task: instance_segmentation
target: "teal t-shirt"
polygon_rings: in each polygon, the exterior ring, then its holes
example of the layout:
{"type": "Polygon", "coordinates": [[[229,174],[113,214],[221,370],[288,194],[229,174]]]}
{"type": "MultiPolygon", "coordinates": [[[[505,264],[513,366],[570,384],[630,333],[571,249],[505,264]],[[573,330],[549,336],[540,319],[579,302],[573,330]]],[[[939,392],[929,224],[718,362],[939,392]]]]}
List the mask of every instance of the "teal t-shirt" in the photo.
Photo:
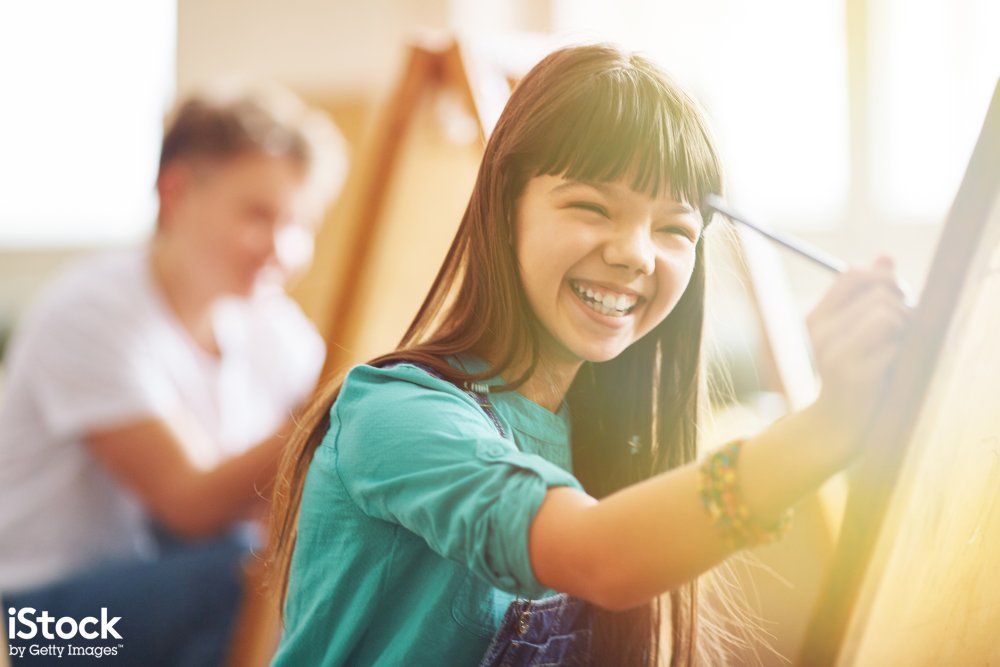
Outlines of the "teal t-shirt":
{"type": "MultiPolygon", "coordinates": [[[[537,580],[530,566],[528,529],[550,486],[582,487],[571,473],[569,418],[565,402],[555,414],[514,391],[489,395],[508,437],[502,437],[481,407],[463,390],[408,363],[384,369],[363,365],[352,367],[331,410],[331,425],[310,466],[305,483],[285,609],[285,627],[273,667],[478,665],[514,596],[535,599],[554,594],[537,580]]],[[[483,361],[465,356],[460,363],[472,373],[485,369],[483,361]]]]}

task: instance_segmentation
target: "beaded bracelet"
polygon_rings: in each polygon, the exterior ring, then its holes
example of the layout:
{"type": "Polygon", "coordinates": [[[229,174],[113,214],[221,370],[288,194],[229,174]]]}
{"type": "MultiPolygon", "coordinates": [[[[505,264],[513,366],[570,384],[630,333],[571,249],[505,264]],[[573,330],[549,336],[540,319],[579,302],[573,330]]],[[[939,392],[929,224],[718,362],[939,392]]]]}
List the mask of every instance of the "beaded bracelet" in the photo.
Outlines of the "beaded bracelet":
{"type": "Polygon", "coordinates": [[[751,515],[742,496],[737,479],[736,465],[744,440],[738,439],[728,443],[709,456],[700,467],[700,496],[715,525],[732,548],[741,548],[772,542],[783,536],[788,530],[794,511],[789,507],[775,521],[761,521],[751,515]]]}

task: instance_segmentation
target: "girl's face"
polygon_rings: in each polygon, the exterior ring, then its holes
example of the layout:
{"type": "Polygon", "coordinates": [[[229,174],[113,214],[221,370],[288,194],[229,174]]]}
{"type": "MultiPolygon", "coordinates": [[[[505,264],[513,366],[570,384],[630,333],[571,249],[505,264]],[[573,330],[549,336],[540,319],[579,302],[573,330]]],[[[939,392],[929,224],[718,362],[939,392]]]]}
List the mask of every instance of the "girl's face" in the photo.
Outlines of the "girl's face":
{"type": "Polygon", "coordinates": [[[530,179],[516,205],[516,249],[522,280],[530,305],[543,326],[543,353],[556,363],[603,362],[614,358],[665,319],[683,294],[694,268],[696,243],[703,227],[699,212],[687,204],[674,200],[668,191],[654,199],[631,190],[626,181],[607,183],[583,182],[547,175],[530,179]]]}

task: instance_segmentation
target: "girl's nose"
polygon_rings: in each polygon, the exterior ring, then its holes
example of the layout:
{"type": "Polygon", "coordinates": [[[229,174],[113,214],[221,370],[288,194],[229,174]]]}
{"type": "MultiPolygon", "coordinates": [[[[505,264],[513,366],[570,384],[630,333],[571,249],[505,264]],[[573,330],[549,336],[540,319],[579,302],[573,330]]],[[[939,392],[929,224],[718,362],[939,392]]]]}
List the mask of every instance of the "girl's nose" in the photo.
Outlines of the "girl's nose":
{"type": "Polygon", "coordinates": [[[633,273],[649,275],[653,272],[655,261],[655,253],[646,225],[634,225],[622,229],[604,246],[604,259],[609,265],[622,267],[633,273]]]}

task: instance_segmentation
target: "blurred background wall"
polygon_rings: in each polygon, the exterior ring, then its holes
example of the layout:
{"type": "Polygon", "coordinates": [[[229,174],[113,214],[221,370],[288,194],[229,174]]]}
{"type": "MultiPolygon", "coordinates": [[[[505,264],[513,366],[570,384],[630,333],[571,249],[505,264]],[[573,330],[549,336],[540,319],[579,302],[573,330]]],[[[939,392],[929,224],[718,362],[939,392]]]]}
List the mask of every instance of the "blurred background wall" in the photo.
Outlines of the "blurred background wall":
{"type": "MultiPolygon", "coordinates": [[[[403,69],[408,43],[418,34],[455,32],[481,44],[516,44],[515,33],[543,33],[553,43],[607,38],[648,52],[696,92],[713,118],[728,167],[731,199],[749,214],[809,239],[850,261],[867,261],[881,249],[896,255],[906,278],[918,288],[1000,67],[1000,4],[986,0],[818,0],[808,3],[779,0],[742,3],[731,0],[631,0],[613,3],[596,0],[375,0],[364,3],[310,0],[159,0],[141,3],[107,0],[89,2],[4,0],[0,5],[0,301],[0,329],[8,330],[47,278],[82,251],[137,242],[149,232],[153,208],[152,187],[160,118],[174,97],[222,76],[245,75],[277,79],[331,112],[352,143],[355,184],[383,104],[403,69]]],[[[785,256],[797,297],[805,307],[826,284],[827,276],[785,256]]],[[[298,291],[309,313],[322,321],[324,270],[319,266],[298,291]]],[[[462,203],[472,182],[466,166],[444,168],[438,179],[462,203]]],[[[331,265],[341,261],[332,222],[323,231],[331,265]]],[[[350,213],[352,190],[349,186],[331,220],[350,213]]],[[[447,205],[438,214],[454,214],[447,205]]]]}

